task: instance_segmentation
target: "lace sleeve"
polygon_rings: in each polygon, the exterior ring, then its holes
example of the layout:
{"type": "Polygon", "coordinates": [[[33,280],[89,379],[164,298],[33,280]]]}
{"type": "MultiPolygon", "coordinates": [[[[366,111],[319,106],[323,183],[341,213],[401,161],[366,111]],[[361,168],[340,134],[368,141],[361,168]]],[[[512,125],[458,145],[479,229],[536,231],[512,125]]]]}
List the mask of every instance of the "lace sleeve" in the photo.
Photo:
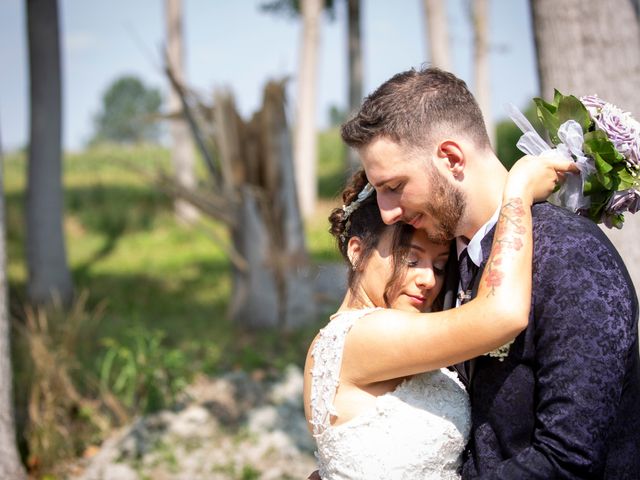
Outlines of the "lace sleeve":
{"type": "Polygon", "coordinates": [[[319,435],[330,426],[331,417],[337,415],[333,402],[339,383],[345,339],[347,334],[356,320],[376,309],[367,309],[344,312],[336,315],[320,332],[312,351],[312,356],[315,361],[311,370],[312,382],[310,403],[311,407],[311,421],[314,435],[319,435]]]}

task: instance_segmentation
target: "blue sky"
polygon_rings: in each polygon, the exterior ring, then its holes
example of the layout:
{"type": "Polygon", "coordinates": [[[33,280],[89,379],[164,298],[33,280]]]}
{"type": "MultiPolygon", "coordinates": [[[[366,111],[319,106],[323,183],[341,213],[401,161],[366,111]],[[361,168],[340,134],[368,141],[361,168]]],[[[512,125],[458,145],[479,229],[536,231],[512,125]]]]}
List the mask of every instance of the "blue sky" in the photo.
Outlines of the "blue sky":
{"type": "MultiPolygon", "coordinates": [[[[164,0],[59,0],[62,36],[64,145],[67,149],[81,149],[93,133],[93,118],[100,108],[102,94],[113,80],[125,74],[136,74],[148,85],[167,91],[166,80],[158,68],[159,52],[164,36],[164,0]]],[[[183,0],[187,78],[191,85],[205,95],[210,95],[214,87],[225,86],[233,89],[240,112],[247,116],[260,105],[262,87],[269,78],[291,77],[288,90],[290,103],[294,102],[296,70],[301,23],[293,19],[263,13],[258,9],[263,0],[183,0]]],[[[362,0],[365,83],[365,92],[369,92],[392,75],[427,61],[422,20],[421,0],[362,0]]],[[[521,106],[538,93],[538,85],[528,0],[490,0],[491,58],[492,93],[494,118],[504,117],[503,104],[509,101],[521,106]]],[[[24,0],[1,0],[0,6],[0,133],[5,151],[24,146],[28,135],[28,74],[24,0]]],[[[347,94],[346,59],[346,2],[338,1],[337,15],[334,21],[323,20],[318,85],[318,123],[326,126],[329,105],[345,106],[347,94]]],[[[472,40],[468,11],[469,0],[447,0],[454,71],[473,88],[471,48],[472,40]]]]}

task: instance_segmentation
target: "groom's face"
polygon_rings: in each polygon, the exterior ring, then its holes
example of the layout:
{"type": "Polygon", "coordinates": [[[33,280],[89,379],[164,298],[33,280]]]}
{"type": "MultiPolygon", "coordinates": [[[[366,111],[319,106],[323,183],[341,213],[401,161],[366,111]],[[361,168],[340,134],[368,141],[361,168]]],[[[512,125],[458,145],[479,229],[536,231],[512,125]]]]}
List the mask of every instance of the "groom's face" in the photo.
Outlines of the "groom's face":
{"type": "Polygon", "coordinates": [[[361,159],[369,181],[376,188],[378,205],[384,222],[390,224],[402,221],[426,232],[431,241],[440,242],[450,240],[459,234],[458,229],[465,206],[464,193],[451,183],[445,173],[441,173],[433,163],[427,150],[422,154],[413,153],[387,138],[378,138],[360,150],[361,159]]]}

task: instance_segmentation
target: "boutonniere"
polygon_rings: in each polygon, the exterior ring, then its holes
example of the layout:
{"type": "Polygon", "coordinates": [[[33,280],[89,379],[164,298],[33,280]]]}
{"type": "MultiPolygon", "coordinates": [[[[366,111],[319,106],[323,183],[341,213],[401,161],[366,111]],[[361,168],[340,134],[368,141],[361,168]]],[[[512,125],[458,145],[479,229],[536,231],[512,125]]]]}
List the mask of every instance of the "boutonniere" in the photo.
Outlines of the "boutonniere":
{"type": "Polygon", "coordinates": [[[508,355],[510,350],[510,346],[513,344],[514,340],[512,340],[498,348],[487,353],[486,356],[497,358],[501,363],[508,355]]]}

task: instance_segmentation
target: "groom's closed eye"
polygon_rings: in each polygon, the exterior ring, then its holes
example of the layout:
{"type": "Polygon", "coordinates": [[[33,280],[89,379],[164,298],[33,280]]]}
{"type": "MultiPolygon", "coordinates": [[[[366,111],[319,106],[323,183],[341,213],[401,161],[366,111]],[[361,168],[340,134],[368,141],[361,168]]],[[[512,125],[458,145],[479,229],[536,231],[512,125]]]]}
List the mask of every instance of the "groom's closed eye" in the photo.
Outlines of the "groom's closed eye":
{"type": "Polygon", "coordinates": [[[395,185],[386,185],[385,184],[384,189],[390,192],[398,192],[402,186],[402,183],[399,183],[395,185]]]}

